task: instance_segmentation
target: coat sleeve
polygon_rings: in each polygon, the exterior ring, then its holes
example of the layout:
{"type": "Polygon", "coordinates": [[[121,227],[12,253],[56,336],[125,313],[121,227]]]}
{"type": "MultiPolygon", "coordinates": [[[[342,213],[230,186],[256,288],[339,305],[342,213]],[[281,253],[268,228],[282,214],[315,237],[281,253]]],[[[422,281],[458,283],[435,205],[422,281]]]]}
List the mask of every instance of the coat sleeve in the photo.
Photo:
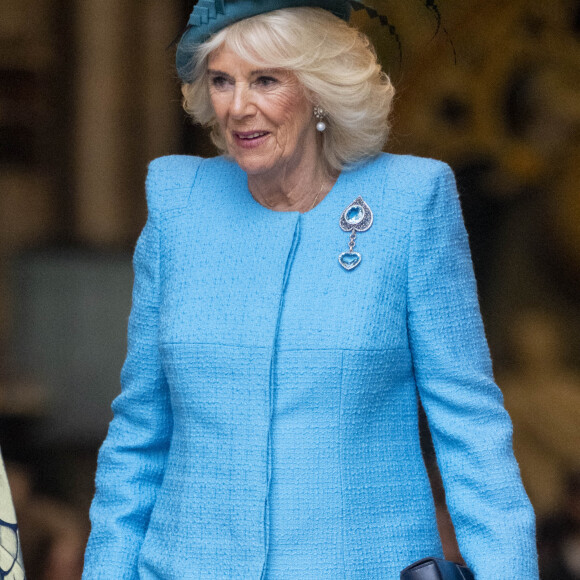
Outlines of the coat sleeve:
{"type": "Polygon", "coordinates": [[[133,299],[128,331],[128,351],[121,375],[121,393],[112,404],[114,416],[99,454],[96,481],[96,493],[90,510],[91,532],[85,556],[83,580],[100,580],[107,578],[137,579],[137,560],[164,472],[172,428],[172,418],[168,389],[162,368],[158,346],[159,308],[160,293],[159,286],[159,232],[155,215],[149,206],[149,217],[137,243],[133,259],[134,273],[133,299]]]}
{"type": "Polygon", "coordinates": [[[534,513],[522,485],[512,449],[512,426],[499,389],[494,382],[491,363],[480,313],[470,252],[453,174],[447,165],[433,162],[432,186],[414,215],[410,244],[408,279],[408,327],[417,387],[427,416],[444,485],[448,508],[454,524],[461,553],[478,580],[533,580],[538,578],[534,513]]]}

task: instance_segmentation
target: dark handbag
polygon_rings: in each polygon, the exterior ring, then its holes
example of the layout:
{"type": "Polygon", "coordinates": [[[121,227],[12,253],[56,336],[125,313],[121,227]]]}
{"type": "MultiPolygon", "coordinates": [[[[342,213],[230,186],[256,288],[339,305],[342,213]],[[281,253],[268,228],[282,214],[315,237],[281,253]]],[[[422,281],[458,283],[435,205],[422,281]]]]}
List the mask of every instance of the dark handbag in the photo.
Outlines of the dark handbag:
{"type": "Polygon", "coordinates": [[[400,580],[475,580],[473,573],[466,567],[447,560],[433,557],[429,557],[420,560],[412,564],[401,571],[400,580]]]}

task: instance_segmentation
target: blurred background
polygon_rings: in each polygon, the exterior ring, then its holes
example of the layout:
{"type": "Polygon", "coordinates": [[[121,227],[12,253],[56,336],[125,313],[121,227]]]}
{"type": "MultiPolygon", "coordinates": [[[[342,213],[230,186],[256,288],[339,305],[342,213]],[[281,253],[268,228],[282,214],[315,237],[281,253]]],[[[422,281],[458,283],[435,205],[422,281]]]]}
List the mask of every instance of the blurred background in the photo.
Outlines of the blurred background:
{"type": "MultiPolygon", "coordinates": [[[[181,110],[179,85],[173,66],[172,42],[186,25],[193,1],[179,0],[1,0],[0,5],[0,442],[14,494],[29,580],[80,579],[97,452],[111,418],[110,403],[118,392],[132,284],[131,255],[145,217],[144,180],[149,160],[168,153],[215,154],[203,129],[192,125],[181,110]]],[[[388,16],[401,40],[402,58],[395,37],[362,10],[353,14],[353,22],[371,36],[398,90],[387,151],[435,157],[448,162],[455,169],[478,280],[481,305],[498,381],[514,423],[514,444],[524,483],[538,515],[543,579],[580,579],[580,19],[580,0],[439,0],[442,26],[437,33],[437,17],[428,0],[366,2],[388,16]]],[[[457,553],[435,472],[432,483],[441,502],[441,528],[449,556],[457,553]]],[[[435,464],[427,442],[426,463],[435,464]]]]}

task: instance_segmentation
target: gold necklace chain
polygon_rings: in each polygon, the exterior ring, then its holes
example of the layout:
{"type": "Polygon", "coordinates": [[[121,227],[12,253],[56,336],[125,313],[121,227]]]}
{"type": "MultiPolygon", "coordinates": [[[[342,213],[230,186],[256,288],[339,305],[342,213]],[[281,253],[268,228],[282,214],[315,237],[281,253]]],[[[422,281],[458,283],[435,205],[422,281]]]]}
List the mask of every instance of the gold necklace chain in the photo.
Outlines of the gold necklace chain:
{"type": "Polygon", "coordinates": [[[309,211],[311,211],[314,207],[315,206],[318,199],[323,190],[325,183],[324,179],[323,181],[320,190],[319,190],[309,211]]]}
{"type": "MultiPolygon", "coordinates": [[[[325,183],[325,179],[323,181],[320,188],[315,197],[312,205],[311,206],[308,211],[311,211],[314,207],[315,206],[318,199],[324,188],[325,183]]],[[[257,202],[260,203],[269,209],[273,209],[273,205],[268,204],[265,199],[263,202],[257,202]]],[[[257,201],[257,200],[250,191],[251,196],[257,201]]]]}

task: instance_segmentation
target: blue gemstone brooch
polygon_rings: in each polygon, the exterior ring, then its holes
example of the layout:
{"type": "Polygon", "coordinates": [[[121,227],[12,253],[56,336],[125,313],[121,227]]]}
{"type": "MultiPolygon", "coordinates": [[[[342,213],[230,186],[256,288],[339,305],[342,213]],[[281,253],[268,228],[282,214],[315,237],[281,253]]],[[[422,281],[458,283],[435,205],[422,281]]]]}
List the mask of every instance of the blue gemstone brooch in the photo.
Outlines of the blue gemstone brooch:
{"type": "Polygon", "coordinates": [[[362,258],[360,253],[354,251],[354,247],[356,242],[356,234],[367,230],[371,227],[373,220],[373,215],[371,209],[360,195],[343,211],[340,220],[340,226],[344,231],[351,232],[348,251],[342,252],[338,258],[340,265],[347,270],[351,270],[358,266],[362,258]]]}

